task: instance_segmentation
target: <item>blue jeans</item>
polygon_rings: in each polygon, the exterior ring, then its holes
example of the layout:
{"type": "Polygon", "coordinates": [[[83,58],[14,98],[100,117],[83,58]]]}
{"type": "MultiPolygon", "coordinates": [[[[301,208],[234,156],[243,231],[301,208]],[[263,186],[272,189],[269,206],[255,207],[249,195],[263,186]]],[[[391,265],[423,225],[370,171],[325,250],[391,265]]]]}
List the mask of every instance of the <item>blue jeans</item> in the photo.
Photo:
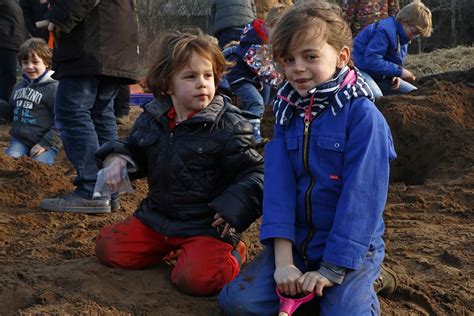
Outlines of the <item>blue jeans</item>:
{"type": "Polygon", "coordinates": [[[371,89],[373,93],[375,98],[378,98],[383,96],[399,94],[405,94],[417,89],[417,88],[404,80],[400,79],[400,86],[398,90],[392,92],[392,85],[391,78],[374,80],[368,73],[361,71],[360,72],[371,89]]]}
{"type": "Polygon", "coordinates": [[[98,170],[95,161],[95,153],[101,145],[108,141],[117,139],[117,130],[113,105],[113,101],[118,91],[119,83],[111,78],[93,76],[89,77],[64,78],[59,81],[55,102],[55,123],[60,133],[66,154],[75,168],[77,175],[74,181],[75,188],[75,194],[91,200],[98,170]]]}
{"type": "Polygon", "coordinates": [[[245,83],[237,88],[233,88],[231,85],[232,92],[239,98],[240,102],[240,107],[244,110],[249,112],[253,114],[261,119],[263,117],[264,109],[264,99],[262,95],[259,91],[253,84],[249,83],[245,83]]]}
{"type": "MultiPolygon", "coordinates": [[[[256,259],[245,267],[236,278],[223,288],[218,297],[218,302],[224,311],[225,315],[254,315],[258,316],[277,315],[279,307],[279,300],[276,293],[276,284],[273,277],[275,266],[274,252],[272,247],[266,247],[256,259]]],[[[380,266],[385,252],[382,249],[376,252],[370,252],[363,261],[362,265],[358,270],[347,272],[343,284],[323,289],[323,295],[320,299],[320,315],[324,316],[355,315],[361,316],[366,315],[380,315],[380,307],[378,299],[374,290],[373,283],[380,274],[380,266]]],[[[315,266],[307,270],[300,255],[294,255],[295,265],[303,272],[309,270],[316,270],[315,266]]]]}
{"type": "Polygon", "coordinates": [[[391,79],[385,79],[381,80],[376,81],[381,90],[385,96],[391,95],[404,94],[409,93],[417,89],[415,86],[402,79],[400,79],[400,85],[398,89],[399,90],[392,90],[392,88],[391,79]]]}
{"type": "Polygon", "coordinates": [[[231,42],[232,41],[239,41],[244,29],[243,27],[236,27],[232,28],[227,28],[223,30],[216,34],[216,37],[218,40],[219,47],[223,50],[225,45],[231,42]]]}
{"type": "MultiPolygon", "coordinates": [[[[14,158],[20,158],[18,157],[28,156],[31,148],[16,138],[12,136],[9,146],[6,151],[7,155],[14,158]]],[[[45,163],[49,165],[53,165],[58,152],[57,148],[53,146],[46,151],[39,155],[31,158],[34,160],[45,163]]]]}

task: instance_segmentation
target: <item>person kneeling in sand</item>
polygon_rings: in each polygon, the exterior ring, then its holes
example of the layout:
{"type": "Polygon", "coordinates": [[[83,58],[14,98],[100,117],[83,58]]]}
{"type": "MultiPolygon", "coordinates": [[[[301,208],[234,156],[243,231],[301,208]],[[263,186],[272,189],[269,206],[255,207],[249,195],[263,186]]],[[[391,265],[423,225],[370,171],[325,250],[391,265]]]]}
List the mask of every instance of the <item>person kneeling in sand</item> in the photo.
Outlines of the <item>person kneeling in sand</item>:
{"type": "Polygon", "coordinates": [[[57,88],[58,82],[50,77],[54,72],[48,69],[51,65],[52,55],[45,41],[40,38],[30,38],[19,47],[18,58],[23,73],[22,80],[17,83],[11,96],[9,113],[12,117],[12,126],[10,130],[11,140],[6,152],[8,156],[16,158],[26,156],[49,165],[53,164],[61,144],[61,140],[54,122],[54,100],[57,88]]]}
{"type": "Polygon", "coordinates": [[[108,142],[101,147],[96,155],[110,187],[120,185],[126,168],[132,179],[148,176],[149,192],[134,214],[121,223],[104,227],[97,238],[95,252],[99,261],[107,266],[134,269],[139,269],[158,264],[171,252],[178,253],[177,260],[171,274],[171,280],[182,292],[198,296],[214,295],[237,275],[242,264],[246,259],[246,247],[237,234],[243,231],[260,216],[263,185],[263,157],[256,151],[252,126],[237,107],[233,106],[228,98],[214,93],[226,66],[226,62],[218,46],[210,40],[208,35],[174,31],[163,34],[160,38],[156,59],[146,79],[148,88],[154,93],[155,100],[146,105],[126,140],[108,142]]]}

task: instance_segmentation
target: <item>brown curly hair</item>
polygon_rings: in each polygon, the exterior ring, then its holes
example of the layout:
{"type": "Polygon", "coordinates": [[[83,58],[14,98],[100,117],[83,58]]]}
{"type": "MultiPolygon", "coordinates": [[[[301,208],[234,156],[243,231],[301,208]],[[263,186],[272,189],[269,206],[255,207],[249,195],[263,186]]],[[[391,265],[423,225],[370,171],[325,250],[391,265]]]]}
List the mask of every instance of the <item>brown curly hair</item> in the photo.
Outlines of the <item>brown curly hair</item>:
{"type": "Polygon", "coordinates": [[[168,31],[160,35],[155,46],[156,48],[155,57],[152,62],[150,69],[145,79],[145,86],[158,98],[167,95],[170,88],[171,77],[182,69],[186,65],[190,62],[194,53],[210,61],[213,67],[214,81],[217,88],[227,66],[227,63],[219,47],[210,35],[205,34],[198,28],[189,28],[182,31],[178,30],[168,31]]]}
{"type": "Polygon", "coordinates": [[[43,63],[45,64],[47,68],[51,68],[52,62],[52,53],[47,44],[45,40],[41,38],[30,38],[21,45],[17,54],[17,59],[21,65],[21,61],[26,60],[31,57],[35,54],[42,59],[43,63]]]}

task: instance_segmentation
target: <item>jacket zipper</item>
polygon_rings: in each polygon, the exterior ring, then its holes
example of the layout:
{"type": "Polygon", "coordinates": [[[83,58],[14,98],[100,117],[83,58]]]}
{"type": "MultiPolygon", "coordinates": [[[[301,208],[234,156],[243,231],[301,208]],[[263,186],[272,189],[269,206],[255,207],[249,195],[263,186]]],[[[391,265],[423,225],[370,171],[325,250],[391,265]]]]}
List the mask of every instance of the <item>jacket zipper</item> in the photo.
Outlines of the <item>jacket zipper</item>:
{"type": "Polygon", "coordinates": [[[301,245],[300,250],[304,260],[306,264],[308,264],[307,253],[307,248],[314,235],[314,228],[312,218],[311,193],[315,185],[315,180],[310,169],[309,162],[309,148],[310,132],[309,132],[312,120],[305,119],[304,124],[303,151],[303,165],[306,172],[310,178],[310,184],[307,189],[305,193],[305,208],[306,220],[309,226],[309,230],[306,236],[301,245]]]}
{"type": "MultiPolygon", "coordinates": [[[[167,153],[168,157],[168,165],[166,169],[168,171],[168,175],[167,175],[164,188],[166,189],[164,190],[168,190],[170,186],[169,185],[168,179],[170,179],[171,167],[170,169],[171,159],[171,155],[173,144],[174,138],[174,129],[170,132],[169,136],[167,153]]],[[[170,194],[169,193],[164,195],[166,196],[164,205],[165,203],[166,210],[169,210],[170,206],[170,203],[169,198],[170,194]]]]}

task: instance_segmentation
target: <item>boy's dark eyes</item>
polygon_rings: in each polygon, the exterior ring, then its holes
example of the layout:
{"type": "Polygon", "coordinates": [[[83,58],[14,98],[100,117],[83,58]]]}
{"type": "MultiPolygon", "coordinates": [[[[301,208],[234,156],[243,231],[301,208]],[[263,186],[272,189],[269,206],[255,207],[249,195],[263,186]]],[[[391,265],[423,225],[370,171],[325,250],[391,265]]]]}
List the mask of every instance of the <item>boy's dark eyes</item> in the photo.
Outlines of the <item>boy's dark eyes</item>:
{"type": "MultiPolygon", "coordinates": [[[[187,79],[193,79],[197,76],[196,75],[190,74],[188,75],[186,75],[182,78],[187,79]]],[[[203,76],[206,78],[211,78],[213,77],[213,73],[208,73],[210,74],[204,74],[203,76]]]]}
{"type": "MultiPolygon", "coordinates": [[[[31,62],[35,65],[39,64],[41,61],[37,60],[32,60],[31,62]]],[[[29,61],[27,60],[22,60],[21,62],[22,66],[24,64],[28,64],[29,61]]]]}

